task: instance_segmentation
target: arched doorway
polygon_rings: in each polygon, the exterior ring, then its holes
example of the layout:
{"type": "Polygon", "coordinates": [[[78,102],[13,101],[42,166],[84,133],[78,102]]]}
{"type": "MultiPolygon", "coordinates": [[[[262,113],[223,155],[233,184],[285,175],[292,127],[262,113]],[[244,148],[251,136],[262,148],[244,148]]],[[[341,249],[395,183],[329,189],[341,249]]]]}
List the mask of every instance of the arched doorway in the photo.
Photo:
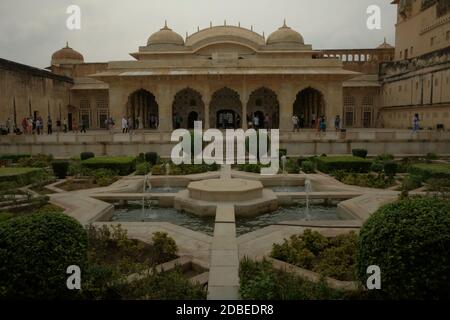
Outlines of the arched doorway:
{"type": "Polygon", "coordinates": [[[259,127],[267,127],[271,129],[279,128],[279,102],[276,93],[270,89],[263,87],[252,92],[249,98],[247,106],[247,111],[248,113],[247,118],[250,118],[252,122],[256,113],[259,119],[259,127]]]}
{"type": "Polygon", "coordinates": [[[188,129],[193,129],[194,127],[194,123],[199,120],[199,114],[197,112],[193,111],[191,111],[188,116],[188,129]]]}
{"type": "Polygon", "coordinates": [[[216,126],[216,128],[224,129],[227,128],[236,128],[241,127],[242,121],[242,105],[239,94],[235,91],[229,88],[225,87],[215,92],[212,97],[210,105],[210,124],[216,126]]]}
{"type": "Polygon", "coordinates": [[[315,128],[318,122],[318,120],[321,116],[325,116],[325,101],[322,93],[314,88],[308,87],[298,93],[293,107],[293,114],[297,116],[300,120],[300,126],[306,128],[315,128]]]}
{"type": "Polygon", "coordinates": [[[150,92],[144,89],[140,89],[131,94],[128,99],[127,108],[127,112],[126,116],[132,120],[132,125],[134,129],[157,129],[159,125],[159,108],[154,95],[150,92]]]}
{"type": "Polygon", "coordinates": [[[173,128],[181,128],[190,129],[194,127],[194,121],[202,121],[204,118],[204,104],[200,93],[190,88],[185,88],[177,93],[174,98],[172,107],[173,117],[173,128]]]}

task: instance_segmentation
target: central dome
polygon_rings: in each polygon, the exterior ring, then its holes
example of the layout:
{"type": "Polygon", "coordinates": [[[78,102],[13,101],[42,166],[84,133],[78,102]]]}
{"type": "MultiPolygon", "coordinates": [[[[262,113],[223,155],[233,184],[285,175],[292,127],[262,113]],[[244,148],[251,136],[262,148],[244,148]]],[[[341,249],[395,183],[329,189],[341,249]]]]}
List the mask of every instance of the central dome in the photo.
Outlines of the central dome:
{"type": "Polygon", "coordinates": [[[151,35],[148,40],[147,44],[148,46],[155,45],[174,45],[183,46],[184,44],[184,40],[179,34],[175,32],[171,29],[167,27],[167,24],[159,31],[151,35]]]}
{"type": "Polygon", "coordinates": [[[285,22],[284,25],[276,31],[274,32],[268,37],[267,42],[268,45],[275,44],[282,44],[291,43],[304,45],[304,40],[301,34],[287,26],[285,22]]]}

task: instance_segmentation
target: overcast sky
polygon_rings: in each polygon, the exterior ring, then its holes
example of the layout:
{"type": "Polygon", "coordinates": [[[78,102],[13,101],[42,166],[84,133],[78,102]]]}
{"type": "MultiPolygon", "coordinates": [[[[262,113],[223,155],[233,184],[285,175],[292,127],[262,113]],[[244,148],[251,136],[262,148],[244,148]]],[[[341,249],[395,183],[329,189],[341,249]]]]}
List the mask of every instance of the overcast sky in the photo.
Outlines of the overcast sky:
{"type": "Polygon", "coordinates": [[[314,49],[335,48],[370,48],[378,46],[385,36],[392,45],[395,41],[395,6],[390,4],[391,0],[192,0],[131,0],[125,1],[103,0],[0,0],[0,57],[42,68],[49,65],[51,54],[64,46],[66,41],[75,49],[84,55],[86,62],[99,62],[115,60],[131,60],[129,53],[136,51],[139,46],[145,45],[149,36],[163,26],[166,18],[170,27],[184,37],[186,32],[193,33],[198,27],[207,28],[211,20],[214,25],[223,25],[225,19],[229,25],[236,25],[241,21],[241,26],[250,28],[252,24],[255,31],[267,36],[281,26],[285,17],[288,25],[301,33],[308,44],[312,44],[314,49]],[[82,16],[81,30],[69,31],[66,27],[66,8],[72,4],[80,5],[82,16]],[[378,5],[381,9],[382,30],[367,30],[366,23],[368,16],[365,11],[369,5],[378,5]]]}

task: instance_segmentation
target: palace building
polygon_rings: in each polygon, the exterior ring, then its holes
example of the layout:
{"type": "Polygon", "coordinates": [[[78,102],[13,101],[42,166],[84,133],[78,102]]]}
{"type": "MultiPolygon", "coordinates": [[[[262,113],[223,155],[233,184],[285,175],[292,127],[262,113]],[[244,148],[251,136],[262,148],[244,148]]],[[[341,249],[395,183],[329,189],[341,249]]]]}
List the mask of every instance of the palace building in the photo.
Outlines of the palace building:
{"type": "Polygon", "coordinates": [[[265,119],[269,127],[292,131],[292,115],[298,115],[304,128],[314,127],[314,120],[324,115],[329,128],[334,128],[334,120],[339,114],[343,128],[409,128],[414,113],[420,113],[426,126],[450,128],[449,50],[450,38],[450,19],[448,1],[412,1],[393,1],[398,7],[397,39],[395,48],[384,41],[378,48],[356,49],[316,49],[305,41],[301,34],[285,24],[267,37],[244,27],[228,25],[210,26],[184,38],[166,26],[149,36],[147,43],[131,53],[133,60],[102,63],[86,63],[82,55],[67,45],[52,55],[49,70],[42,70],[0,59],[0,121],[4,122],[8,117],[18,125],[23,117],[50,116],[54,120],[67,118],[70,129],[82,123],[93,129],[104,128],[107,119],[111,117],[119,128],[121,117],[128,117],[136,129],[166,132],[179,127],[192,129],[194,121],[202,120],[205,128],[247,128],[249,122],[256,116],[262,126],[265,119]]]}

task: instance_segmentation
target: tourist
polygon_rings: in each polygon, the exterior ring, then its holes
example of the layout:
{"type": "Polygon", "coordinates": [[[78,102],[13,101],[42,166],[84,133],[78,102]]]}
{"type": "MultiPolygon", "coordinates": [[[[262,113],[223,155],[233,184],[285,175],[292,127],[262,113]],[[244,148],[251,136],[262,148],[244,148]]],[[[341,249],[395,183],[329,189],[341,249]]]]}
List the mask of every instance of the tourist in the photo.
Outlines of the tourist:
{"type": "Polygon", "coordinates": [[[241,128],[241,119],[240,115],[237,115],[236,118],[235,130],[237,128],[241,128]]]}
{"type": "Polygon", "coordinates": [[[303,129],[305,125],[305,117],[303,113],[300,114],[299,123],[299,127],[303,129]]]}
{"type": "Polygon", "coordinates": [[[339,132],[341,128],[340,126],[341,118],[340,120],[340,115],[336,115],[334,123],[336,132],[339,132]]]}
{"type": "Polygon", "coordinates": [[[292,118],[293,130],[293,132],[299,132],[299,118],[294,114],[292,118]]]}
{"type": "Polygon", "coordinates": [[[321,133],[326,133],[326,121],[325,116],[322,115],[320,119],[319,128],[321,133]]]}
{"type": "Polygon", "coordinates": [[[140,118],[138,117],[136,118],[134,124],[135,122],[135,128],[133,129],[139,129],[140,122],[140,118]]]}
{"type": "Polygon", "coordinates": [[[128,131],[128,122],[125,116],[123,116],[121,121],[122,129],[122,133],[127,133],[128,131]]]}
{"type": "Polygon", "coordinates": [[[260,120],[257,114],[255,112],[253,119],[253,124],[256,131],[257,129],[258,131],[259,127],[260,120]]]}
{"type": "Polygon", "coordinates": [[[28,133],[31,134],[29,135],[34,134],[34,126],[35,124],[33,118],[29,117],[27,121],[28,121],[28,133]]]}
{"type": "Polygon", "coordinates": [[[81,128],[80,133],[87,133],[87,124],[85,119],[81,119],[81,128]]]}
{"type": "Polygon", "coordinates": [[[52,127],[52,120],[49,114],[47,121],[47,134],[52,135],[53,132],[52,127]]]}
{"type": "Polygon", "coordinates": [[[413,118],[412,129],[413,127],[413,134],[417,133],[420,129],[420,123],[419,125],[420,120],[419,118],[419,114],[416,113],[413,118]]]}
{"type": "Polygon", "coordinates": [[[130,117],[128,117],[127,122],[127,128],[128,133],[132,133],[131,132],[134,128],[134,124],[132,118],[130,117]]]}
{"type": "Polygon", "coordinates": [[[73,119],[72,124],[72,129],[73,133],[78,133],[78,124],[76,119],[73,119]]]}
{"type": "Polygon", "coordinates": [[[11,121],[9,117],[6,122],[6,126],[7,134],[10,134],[11,132],[11,121]]]}
{"type": "Polygon", "coordinates": [[[66,118],[64,116],[63,123],[63,129],[64,133],[67,133],[68,131],[68,123],[66,118]]]}
{"type": "Polygon", "coordinates": [[[57,132],[60,133],[61,131],[61,121],[59,117],[57,120],[57,124],[56,122],[57,126],[57,132]]]}
{"type": "Polygon", "coordinates": [[[23,118],[21,123],[22,127],[24,133],[28,133],[28,121],[26,117],[23,118]]]}
{"type": "Polygon", "coordinates": [[[41,133],[41,122],[40,118],[37,118],[35,122],[34,126],[36,129],[37,135],[40,135],[41,133]]]}
{"type": "Polygon", "coordinates": [[[107,131],[109,130],[109,119],[107,118],[105,118],[104,122],[104,126],[107,131]]]}
{"type": "Polygon", "coordinates": [[[317,114],[313,113],[311,115],[311,128],[317,127],[316,126],[316,115],[317,114]]]}
{"type": "Polygon", "coordinates": [[[268,114],[265,114],[264,119],[264,127],[267,129],[271,128],[270,127],[270,118],[268,114]]]}

